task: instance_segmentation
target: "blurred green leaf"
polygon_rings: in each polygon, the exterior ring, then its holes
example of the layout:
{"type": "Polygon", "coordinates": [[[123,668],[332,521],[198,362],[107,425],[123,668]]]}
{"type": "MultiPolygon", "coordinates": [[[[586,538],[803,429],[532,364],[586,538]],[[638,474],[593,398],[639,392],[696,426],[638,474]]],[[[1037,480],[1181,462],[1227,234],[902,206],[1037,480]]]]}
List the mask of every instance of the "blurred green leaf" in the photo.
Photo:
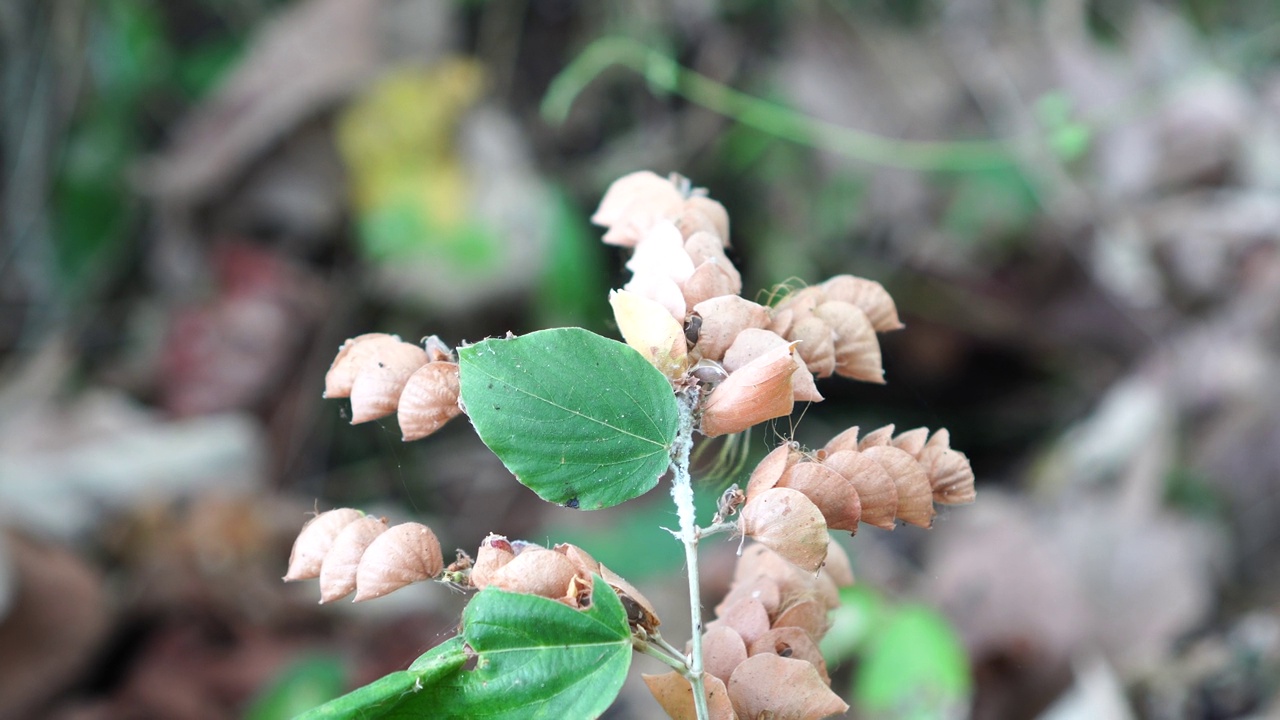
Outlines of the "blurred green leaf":
{"type": "Polygon", "coordinates": [[[344,674],[341,662],[337,657],[307,657],[290,665],[267,686],[252,703],[244,715],[245,720],[287,720],[341,694],[344,686],[344,674]]]}
{"type": "Polygon", "coordinates": [[[830,614],[831,626],[820,642],[820,649],[828,665],[835,666],[855,656],[865,645],[887,611],[884,600],[874,591],[860,584],[840,589],[841,604],[830,614]]]}
{"type": "Polygon", "coordinates": [[[581,212],[561,188],[555,187],[550,191],[549,236],[551,240],[546,266],[537,288],[536,305],[541,327],[570,325],[597,326],[603,321],[607,289],[603,245],[598,236],[589,231],[581,212]]]}
{"type": "Polygon", "coordinates": [[[922,605],[906,605],[890,614],[871,638],[855,674],[852,695],[854,704],[869,715],[908,720],[931,720],[948,717],[962,717],[972,689],[972,680],[966,654],[960,640],[945,618],[935,611],[922,605]]]}

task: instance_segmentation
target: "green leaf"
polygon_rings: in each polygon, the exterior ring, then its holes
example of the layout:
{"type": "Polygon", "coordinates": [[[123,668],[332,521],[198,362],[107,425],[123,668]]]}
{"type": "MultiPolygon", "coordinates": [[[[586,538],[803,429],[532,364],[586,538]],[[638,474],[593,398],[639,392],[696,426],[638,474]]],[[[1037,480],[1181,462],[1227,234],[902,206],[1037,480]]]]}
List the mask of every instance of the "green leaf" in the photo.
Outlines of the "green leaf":
{"type": "Polygon", "coordinates": [[[461,634],[419,658],[408,670],[394,673],[301,716],[300,720],[359,717],[363,720],[387,720],[431,717],[442,720],[484,717],[489,720],[552,718],[596,718],[613,703],[625,679],[631,660],[630,631],[621,601],[599,576],[595,576],[591,607],[581,612],[551,599],[488,588],[477,595],[464,612],[461,634]],[[464,667],[469,657],[476,658],[472,670],[464,667]]]}
{"type": "Polygon", "coordinates": [[[619,504],[650,491],[669,465],[669,449],[677,430],[679,412],[668,380],[632,348],[579,328],[560,328],[509,339],[490,339],[459,350],[461,397],[470,418],[482,440],[523,483],[546,501],[582,509],[598,509],[619,504]]]}
{"type": "Polygon", "coordinates": [[[860,584],[840,589],[840,605],[830,615],[831,626],[821,640],[819,646],[825,660],[831,668],[851,658],[864,647],[882,622],[882,618],[891,611],[878,593],[860,584]]]}
{"type": "Polygon", "coordinates": [[[961,642],[945,618],[927,607],[908,604],[891,615],[872,639],[854,679],[853,696],[856,705],[869,715],[908,719],[958,716],[957,710],[967,706],[972,683],[967,657],[961,642]]]}

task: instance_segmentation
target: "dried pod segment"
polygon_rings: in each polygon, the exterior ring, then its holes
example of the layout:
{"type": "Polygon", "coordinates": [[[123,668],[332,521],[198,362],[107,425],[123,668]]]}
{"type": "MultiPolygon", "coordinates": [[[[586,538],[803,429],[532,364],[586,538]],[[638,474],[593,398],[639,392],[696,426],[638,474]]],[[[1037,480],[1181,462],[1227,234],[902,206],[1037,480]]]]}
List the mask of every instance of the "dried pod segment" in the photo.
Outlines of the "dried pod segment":
{"type": "Polygon", "coordinates": [[[462,412],[458,402],[459,391],[458,368],[448,347],[434,335],[426,339],[427,349],[400,340],[397,336],[375,333],[356,337],[344,342],[326,377],[325,398],[350,397],[352,410],[352,423],[356,424],[396,414],[406,441],[425,437],[462,412]]]}
{"type": "Polygon", "coordinates": [[[900,322],[895,304],[892,298],[882,285],[875,281],[846,274],[832,277],[820,285],[827,300],[849,303],[861,309],[871,321],[877,332],[887,332],[901,329],[905,326],[900,322]]]}
{"type": "Polygon", "coordinates": [[[747,645],[739,633],[727,624],[708,628],[703,637],[704,670],[726,682],[734,669],[748,658],[747,645]]]}
{"type": "Polygon", "coordinates": [[[353,601],[358,602],[379,597],[418,581],[433,579],[443,571],[443,556],[439,542],[434,533],[427,526],[414,522],[407,522],[390,528],[375,537],[365,550],[359,561],[356,574],[356,595],[353,601]]]}
{"type": "Polygon", "coordinates": [[[790,414],[794,406],[792,377],[798,366],[792,356],[791,347],[781,346],[763,354],[731,374],[709,394],[703,408],[700,430],[704,436],[711,437],[740,432],[763,421],[790,414]]]}
{"type": "MultiPolygon", "coordinates": [[[[618,597],[627,613],[630,626],[641,628],[651,635],[655,633],[661,622],[652,603],[636,588],[630,583],[603,565],[599,565],[597,571],[618,597]]],[[[590,577],[585,578],[590,582],[590,577]]]]}
{"type": "Polygon", "coordinates": [[[288,569],[283,581],[292,581],[319,578],[322,564],[333,545],[334,541],[344,527],[365,516],[361,511],[349,508],[340,508],[321,513],[307,522],[299,533],[292,549],[288,569]]]}
{"type": "Polygon", "coordinates": [[[790,347],[792,354],[792,358],[797,367],[792,376],[793,400],[820,402],[823,398],[818,392],[813,378],[798,351],[796,342],[790,342],[772,331],[752,328],[748,328],[740,332],[724,356],[723,365],[731,374],[767,353],[775,351],[780,347],[790,347]]]}
{"type": "Polygon", "coordinates": [[[863,450],[878,446],[890,446],[903,452],[915,459],[927,478],[933,501],[942,504],[962,504],[973,502],[976,496],[973,472],[967,457],[962,453],[951,448],[949,432],[945,429],[939,429],[930,435],[927,428],[917,428],[894,435],[894,425],[888,425],[871,432],[857,445],[863,450]]]}
{"type": "Polygon", "coordinates": [[[931,486],[923,468],[917,460],[902,450],[891,446],[874,446],[862,451],[862,455],[870,458],[880,464],[894,481],[897,492],[897,501],[896,514],[897,518],[907,523],[927,528],[931,526],[934,513],[931,486]]]}
{"type": "Polygon", "coordinates": [[[570,585],[577,573],[574,562],[562,554],[548,549],[531,549],[518,554],[493,574],[490,584],[502,590],[537,595],[561,601],[576,607],[576,597],[571,596],[570,585]]]}
{"type": "Polygon", "coordinates": [[[516,557],[516,553],[512,543],[505,536],[490,534],[481,543],[469,575],[471,585],[478,590],[488,586],[492,581],[496,572],[516,557]]]}
{"type": "Polygon", "coordinates": [[[811,635],[800,627],[788,626],[778,626],[758,638],[750,646],[748,650],[749,655],[772,654],[782,657],[802,660],[813,665],[825,683],[830,685],[830,680],[824,659],[811,635]]]}
{"type": "Polygon", "coordinates": [[[649,229],[658,222],[674,222],[686,238],[699,232],[717,236],[722,245],[727,245],[729,238],[729,216],[721,204],[705,196],[705,190],[690,188],[687,180],[677,175],[666,179],[650,171],[640,171],[623,176],[610,185],[591,219],[593,223],[608,228],[602,240],[608,244],[633,247],[642,242],[649,229]]]}
{"type": "Polygon", "coordinates": [[[749,644],[769,630],[772,622],[770,615],[763,603],[756,599],[747,598],[738,601],[724,608],[723,612],[719,612],[717,619],[706,625],[709,632],[712,628],[726,627],[732,629],[745,643],[749,644]]]}
{"type": "Polygon", "coordinates": [[[724,295],[701,301],[693,306],[693,313],[701,318],[699,337],[694,349],[702,358],[720,361],[740,332],[749,328],[763,328],[769,323],[768,308],[736,295],[724,295]]]}
{"type": "Polygon", "coordinates": [[[765,545],[800,568],[813,572],[818,572],[826,556],[828,541],[827,526],[819,508],[801,492],[784,487],[774,487],[749,500],[741,511],[740,526],[743,534],[765,545]]]}
{"type": "Polygon", "coordinates": [[[798,720],[817,720],[846,712],[849,706],[836,695],[811,663],[770,653],[762,653],[750,657],[735,669],[729,683],[729,696],[738,718],[786,718],[798,720]]]}
{"type": "Polygon", "coordinates": [[[822,464],[847,478],[859,496],[862,522],[889,530],[894,528],[897,515],[898,495],[896,484],[886,470],[878,463],[855,450],[842,450],[827,455],[822,464]]]}
{"type": "Polygon", "coordinates": [[[777,485],[779,481],[789,468],[801,461],[803,457],[797,444],[791,443],[784,443],[766,455],[754,469],[748,481],[746,495],[748,501],[763,492],[777,485]]]}
{"type": "MultiPolygon", "coordinates": [[[[641,675],[651,693],[672,720],[696,720],[696,713],[691,683],[679,673],[675,671],[659,675],[641,675]]],[[[709,720],[739,720],[729,699],[725,682],[716,676],[708,674],[704,676],[704,687],[709,716],[709,720]]]]}
{"type": "Polygon", "coordinates": [[[331,548],[322,563],[320,576],[321,604],[344,598],[356,589],[358,568],[360,560],[368,546],[381,534],[387,530],[386,519],[365,516],[346,525],[335,539],[331,548]]]}
{"type": "Polygon", "coordinates": [[[817,462],[801,462],[790,467],[778,480],[775,487],[784,487],[799,491],[809,498],[821,512],[830,530],[844,530],[855,534],[861,515],[861,504],[858,493],[849,480],[837,472],[817,462]]]}

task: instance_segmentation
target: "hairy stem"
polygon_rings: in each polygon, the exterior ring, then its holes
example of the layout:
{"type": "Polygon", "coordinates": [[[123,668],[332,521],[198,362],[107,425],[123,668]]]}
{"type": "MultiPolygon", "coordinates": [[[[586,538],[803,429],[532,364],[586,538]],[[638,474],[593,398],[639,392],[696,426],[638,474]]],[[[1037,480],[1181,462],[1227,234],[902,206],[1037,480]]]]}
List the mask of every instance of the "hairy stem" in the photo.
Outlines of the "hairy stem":
{"type": "Polygon", "coordinates": [[[699,400],[699,392],[696,386],[677,394],[680,421],[679,429],[671,451],[671,468],[673,475],[672,497],[676,505],[680,528],[678,536],[684,546],[689,589],[691,628],[691,650],[685,675],[692,685],[695,708],[698,720],[708,720],[709,716],[705,695],[702,650],[702,625],[697,547],[699,537],[689,465],[695,409],[699,400]]]}

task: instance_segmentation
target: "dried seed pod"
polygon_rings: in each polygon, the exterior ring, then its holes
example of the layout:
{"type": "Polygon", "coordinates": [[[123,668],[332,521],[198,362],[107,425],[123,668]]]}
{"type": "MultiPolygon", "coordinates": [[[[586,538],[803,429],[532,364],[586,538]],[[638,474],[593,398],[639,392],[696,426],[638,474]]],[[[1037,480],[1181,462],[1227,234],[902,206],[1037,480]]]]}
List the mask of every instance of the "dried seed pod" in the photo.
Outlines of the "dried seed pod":
{"type": "Polygon", "coordinates": [[[892,439],[891,444],[918,459],[925,446],[929,433],[928,428],[920,427],[898,434],[892,439]]]}
{"type": "Polygon", "coordinates": [[[592,556],[579,546],[569,543],[561,543],[553,546],[552,550],[563,555],[572,562],[579,576],[588,579],[594,574],[601,574],[601,565],[592,556]]]}
{"type": "Polygon", "coordinates": [[[846,712],[849,706],[832,691],[811,663],[792,658],[784,658],[770,653],[752,656],[736,668],[729,682],[729,695],[738,718],[786,718],[790,720],[817,720],[846,712]]]}
{"type": "Polygon", "coordinates": [[[735,294],[730,294],[708,299],[693,305],[693,312],[702,319],[699,338],[696,348],[701,357],[714,360],[720,360],[741,332],[749,328],[762,328],[768,323],[769,317],[767,308],[735,294]]]}
{"type": "Polygon", "coordinates": [[[319,577],[323,560],[332,547],[335,539],[344,527],[365,516],[358,510],[347,508],[341,508],[320,513],[305,524],[294,543],[284,581],[294,581],[319,577]]]}
{"type": "Polygon", "coordinates": [[[387,416],[396,412],[400,396],[410,376],[429,361],[427,353],[420,347],[411,343],[399,342],[392,344],[380,344],[376,351],[371,351],[355,365],[356,375],[351,387],[350,397],[352,412],[351,424],[357,424],[387,416]]]}
{"type": "Polygon", "coordinates": [[[682,291],[677,283],[671,278],[664,274],[649,272],[636,273],[629,282],[625,284],[623,289],[653,301],[662,306],[677,323],[682,323],[687,313],[687,308],[682,291]]]}
{"type": "Polygon", "coordinates": [[[828,604],[818,599],[802,599],[785,606],[781,609],[774,621],[772,628],[793,627],[801,629],[816,641],[825,634],[829,626],[827,618],[828,604]]]}
{"type": "Polygon", "coordinates": [[[387,519],[365,516],[346,525],[334,540],[333,544],[322,563],[320,577],[321,603],[328,603],[342,598],[354,591],[356,587],[359,562],[365,551],[375,538],[387,530],[387,519]]]}
{"type": "Polygon", "coordinates": [[[775,309],[771,314],[771,318],[768,324],[764,328],[783,337],[788,336],[796,320],[796,313],[790,309],[775,309]]]}
{"type": "Polygon", "coordinates": [[[685,240],[672,222],[659,222],[648,231],[625,266],[635,274],[653,273],[667,276],[678,284],[682,284],[690,278],[695,269],[695,264],[684,248],[685,240]]]}
{"type": "Polygon", "coordinates": [[[493,574],[490,584],[502,590],[535,595],[563,601],[569,597],[569,586],[576,574],[574,563],[563,555],[552,550],[532,549],[518,554],[493,574]]]}
{"type": "Polygon", "coordinates": [[[716,385],[728,378],[728,372],[716,361],[704,358],[696,363],[689,371],[689,375],[699,382],[705,385],[716,385]]]}
{"type": "Polygon", "coordinates": [[[760,637],[750,645],[747,652],[751,656],[763,654],[773,654],[781,657],[802,660],[813,665],[824,682],[830,686],[830,679],[823,656],[812,636],[800,627],[788,626],[780,626],[772,629],[760,637]]]}
{"type": "Polygon", "coordinates": [[[848,587],[854,584],[854,576],[849,558],[845,550],[841,544],[832,538],[828,548],[827,558],[823,567],[823,572],[829,576],[837,587],[848,587]]]}
{"type": "Polygon", "coordinates": [[[699,266],[688,279],[680,286],[687,306],[691,308],[704,301],[713,298],[726,295],[737,295],[742,289],[741,282],[732,275],[720,264],[707,262],[699,266]]]}
{"type": "Polygon", "coordinates": [[[394,526],[376,536],[361,556],[357,569],[355,602],[376,598],[415,582],[434,578],[442,572],[444,563],[440,545],[434,533],[426,526],[413,521],[394,526]]]}
{"type": "Polygon", "coordinates": [[[854,451],[858,450],[859,426],[852,426],[834,437],[824,446],[823,451],[827,455],[844,450],[850,450],[854,451]]]}
{"type": "MultiPolygon", "coordinates": [[[[708,197],[701,195],[694,195],[685,200],[681,218],[701,216],[695,220],[687,221],[690,226],[697,225],[701,230],[708,222],[715,235],[719,237],[724,246],[730,246],[730,220],[727,212],[722,204],[708,197]]],[[[686,231],[685,236],[689,237],[692,233],[686,231]]]]}
{"type": "Polygon", "coordinates": [[[345,340],[326,374],[324,398],[333,399],[349,397],[359,367],[363,365],[365,358],[370,355],[377,354],[383,347],[396,345],[402,342],[398,336],[381,333],[369,333],[345,340]]]}
{"type": "MultiPolygon", "coordinates": [[[[642,678],[651,692],[671,720],[693,720],[697,718],[691,683],[678,672],[673,671],[660,675],[643,674],[642,678]]],[[[728,696],[724,682],[714,675],[704,676],[704,686],[709,720],[738,720],[728,696]]]]}
{"type": "Polygon", "coordinates": [[[749,501],[761,493],[775,486],[787,470],[803,458],[797,446],[791,443],[784,443],[773,450],[763,458],[753,471],[747,485],[746,496],[749,501]]]}
{"type": "Polygon", "coordinates": [[[821,378],[829,377],[833,374],[836,366],[835,343],[835,333],[825,321],[816,316],[802,319],[795,323],[786,337],[799,343],[797,348],[809,371],[821,378]]]}
{"type": "Polygon", "coordinates": [[[744,598],[725,608],[724,612],[718,615],[717,620],[707,624],[707,629],[711,630],[713,626],[725,626],[730,628],[734,631],[748,644],[769,630],[771,622],[767,610],[759,600],[748,598],[744,598]]]}
{"type": "Polygon", "coordinates": [[[723,600],[715,608],[715,613],[719,616],[736,603],[745,600],[754,600],[760,602],[770,618],[779,610],[781,602],[781,590],[777,581],[765,575],[758,575],[748,580],[733,582],[723,600]]]}
{"type": "Polygon", "coordinates": [[[497,572],[517,556],[512,544],[505,536],[490,534],[481,543],[469,577],[471,585],[478,590],[488,586],[497,572]]]}
{"type": "Polygon", "coordinates": [[[662,623],[652,603],[636,588],[623,578],[601,564],[598,570],[604,580],[614,591],[618,596],[627,612],[629,624],[642,628],[650,634],[655,634],[657,627],[662,623]]]}
{"type": "Polygon", "coordinates": [[[821,286],[827,299],[849,303],[858,307],[867,315],[877,333],[901,329],[905,326],[900,322],[894,301],[881,284],[875,281],[850,275],[839,275],[826,280],[821,286]]]}
{"type": "MultiPolygon", "coordinates": [[[[839,605],[839,592],[834,582],[825,572],[815,573],[803,570],[766,546],[759,543],[753,543],[744,550],[735,569],[734,585],[754,582],[757,578],[768,578],[777,584],[781,600],[788,604],[804,599],[818,598],[828,607],[833,608],[839,605]]],[[[770,615],[776,617],[778,607],[769,607],[770,615]]],[[[763,603],[768,598],[762,594],[760,598],[763,603]]]]}
{"type": "Polygon", "coordinates": [[[826,300],[823,290],[815,285],[796,290],[790,293],[775,307],[778,312],[788,310],[793,313],[795,323],[813,315],[816,307],[826,300]]]}
{"type": "Polygon", "coordinates": [[[734,285],[741,289],[742,282],[740,273],[724,252],[724,245],[720,237],[704,232],[696,232],[687,238],[684,248],[696,267],[709,263],[715,264],[723,269],[733,280],[734,285]]]}
{"type": "Polygon", "coordinates": [[[844,450],[829,454],[822,463],[849,479],[858,493],[861,506],[861,522],[890,530],[894,529],[898,503],[897,486],[893,479],[880,464],[856,451],[844,450]]]}
{"type": "Polygon", "coordinates": [[[858,494],[850,481],[839,473],[817,462],[801,462],[790,467],[779,479],[775,486],[789,488],[801,492],[813,502],[821,512],[829,530],[844,530],[855,534],[861,515],[861,505],[858,494]]]}
{"type": "Polygon", "coordinates": [[[884,383],[881,351],[873,326],[863,311],[852,304],[830,301],[815,307],[814,314],[826,322],[835,334],[834,348],[836,363],[835,372],[843,377],[877,383],[884,383]]]}
{"type": "Polygon", "coordinates": [[[673,378],[682,375],[688,366],[687,345],[682,326],[657,302],[625,290],[619,291],[610,291],[609,298],[619,329],[627,343],[667,376],[673,378]]]}
{"type": "Polygon", "coordinates": [[[817,390],[812,376],[795,348],[795,344],[768,330],[749,328],[740,332],[724,355],[723,363],[726,369],[732,373],[764,354],[782,346],[790,346],[796,367],[792,377],[793,395],[794,400],[819,402],[823,399],[817,390]]]}
{"type": "Polygon", "coordinates": [[[895,426],[891,424],[872,431],[863,437],[858,444],[858,450],[865,450],[872,447],[887,446],[891,444],[895,426]]]}
{"type": "Polygon", "coordinates": [[[703,408],[700,430],[704,436],[710,437],[739,432],[766,420],[790,414],[794,406],[792,378],[797,367],[790,347],[780,347],[766,353],[732,373],[709,394],[703,408]]]}
{"type": "Polygon", "coordinates": [[[422,366],[409,377],[399,398],[397,410],[397,418],[404,441],[408,442],[429,436],[462,412],[459,402],[460,394],[460,382],[459,367],[456,363],[436,361],[422,366]]]}
{"type": "Polygon", "coordinates": [[[747,645],[737,631],[726,624],[708,628],[703,637],[703,658],[705,671],[727,682],[734,669],[748,657],[747,645]]]}
{"type": "Polygon", "coordinates": [[[924,448],[919,457],[919,461],[929,478],[935,502],[951,505],[971,503],[975,500],[974,476],[969,461],[964,454],[948,447],[935,446],[924,448]]]}
{"type": "Polygon", "coordinates": [[[684,205],[684,197],[678,188],[668,180],[648,171],[639,171],[617,179],[607,190],[591,220],[595,224],[608,227],[602,241],[608,244],[630,247],[636,246],[655,223],[678,217],[684,205]]]}
{"type": "Polygon", "coordinates": [[[935,513],[932,500],[932,489],[928,477],[917,460],[902,450],[889,446],[867,448],[862,454],[874,460],[882,466],[893,479],[897,490],[897,518],[907,523],[926,528],[930,527],[935,513]]]}
{"type": "Polygon", "coordinates": [[[752,499],[741,510],[741,533],[757,540],[800,568],[817,573],[826,555],[828,542],[827,527],[820,510],[802,492],[775,486],[752,499]]]}

